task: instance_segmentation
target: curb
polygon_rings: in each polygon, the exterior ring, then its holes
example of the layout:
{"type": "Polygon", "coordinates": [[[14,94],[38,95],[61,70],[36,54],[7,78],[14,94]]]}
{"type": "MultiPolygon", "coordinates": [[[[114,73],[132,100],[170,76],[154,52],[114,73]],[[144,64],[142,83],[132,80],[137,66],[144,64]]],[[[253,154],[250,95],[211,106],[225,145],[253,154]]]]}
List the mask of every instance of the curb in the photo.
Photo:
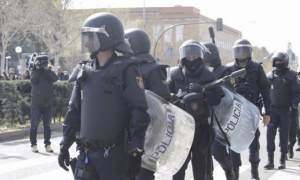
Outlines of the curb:
{"type": "MultiPolygon", "coordinates": [[[[19,130],[6,132],[0,133],[0,142],[7,141],[15,140],[25,138],[23,137],[29,136],[30,132],[30,128],[26,128],[26,129],[19,130]]],[[[63,130],[62,124],[53,124],[55,125],[51,125],[51,131],[56,132],[62,132],[63,130]]],[[[38,128],[38,134],[42,134],[44,130],[43,126],[39,127],[38,128]]]]}

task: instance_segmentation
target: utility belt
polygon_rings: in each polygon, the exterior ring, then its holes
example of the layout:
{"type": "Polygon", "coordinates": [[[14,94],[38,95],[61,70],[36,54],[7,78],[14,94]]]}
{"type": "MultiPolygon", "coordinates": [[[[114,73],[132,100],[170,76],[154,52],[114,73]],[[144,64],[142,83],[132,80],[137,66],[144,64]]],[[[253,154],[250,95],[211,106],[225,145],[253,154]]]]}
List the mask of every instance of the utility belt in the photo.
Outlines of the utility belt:
{"type": "Polygon", "coordinates": [[[109,144],[103,143],[98,141],[90,142],[81,141],[81,147],[89,149],[102,149],[111,148],[115,146],[117,144],[109,144]]]}

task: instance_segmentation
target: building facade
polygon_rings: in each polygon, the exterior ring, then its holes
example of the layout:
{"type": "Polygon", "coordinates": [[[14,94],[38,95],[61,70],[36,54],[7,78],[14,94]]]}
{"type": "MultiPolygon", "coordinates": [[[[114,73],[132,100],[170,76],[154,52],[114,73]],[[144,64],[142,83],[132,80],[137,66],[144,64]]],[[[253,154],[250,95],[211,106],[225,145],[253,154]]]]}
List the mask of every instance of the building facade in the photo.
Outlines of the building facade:
{"type": "Polygon", "coordinates": [[[174,7],[149,7],[145,8],[145,23],[143,23],[143,8],[128,8],[128,16],[129,22],[125,24],[125,28],[140,28],[145,30],[148,34],[151,40],[152,47],[150,52],[159,62],[168,64],[171,66],[177,65],[179,57],[178,53],[180,45],[186,40],[193,39],[203,42],[212,42],[208,29],[211,25],[214,29],[216,46],[219,48],[221,58],[224,65],[233,60],[232,59],[232,47],[235,41],[240,38],[241,32],[224,24],[223,27],[223,31],[216,31],[216,21],[205,16],[200,13],[200,10],[194,7],[186,7],[176,6],[174,7]],[[163,34],[164,31],[171,26],[178,24],[182,24],[185,23],[185,25],[179,25],[169,29],[163,34]]]}

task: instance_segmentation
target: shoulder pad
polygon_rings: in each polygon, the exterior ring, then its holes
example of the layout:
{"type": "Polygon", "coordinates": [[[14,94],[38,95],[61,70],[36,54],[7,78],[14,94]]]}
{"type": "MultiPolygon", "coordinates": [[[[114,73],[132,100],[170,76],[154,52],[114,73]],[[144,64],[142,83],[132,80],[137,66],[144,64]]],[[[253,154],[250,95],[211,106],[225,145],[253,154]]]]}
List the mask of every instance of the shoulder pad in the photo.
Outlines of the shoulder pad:
{"type": "Polygon", "coordinates": [[[166,73],[166,68],[170,67],[167,65],[154,62],[147,63],[143,62],[145,63],[140,63],[140,64],[139,68],[142,74],[143,78],[147,79],[152,72],[157,70],[159,69],[163,70],[164,73],[166,73]]]}

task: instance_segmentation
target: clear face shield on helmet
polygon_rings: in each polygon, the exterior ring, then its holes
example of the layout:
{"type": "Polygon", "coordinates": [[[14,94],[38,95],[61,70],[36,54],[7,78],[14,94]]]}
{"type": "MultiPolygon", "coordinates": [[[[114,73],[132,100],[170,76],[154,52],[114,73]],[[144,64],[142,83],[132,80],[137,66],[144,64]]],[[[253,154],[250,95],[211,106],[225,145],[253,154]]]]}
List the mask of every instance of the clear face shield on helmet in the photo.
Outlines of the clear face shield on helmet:
{"type": "Polygon", "coordinates": [[[181,60],[185,58],[190,56],[191,57],[200,57],[202,60],[204,56],[203,51],[201,45],[195,43],[195,44],[185,46],[179,49],[180,57],[181,60]]]}
{"type": "Polygon", "coordinates": [[[237,44],[233,46],[233,55],[234,59],[242,60],[246,60],[247,58],[252,57],[252,46],[248,44],[237,44]]]}
{"type": "Polygon", "coordinates": [[[97,28],[86,27],[82,27],[81,29],[81,33],[82,37],[81,36],[82,44],[82,54],[88,53],[92,53],[100,49],[101,45],[100,41],[99,40],[98,33],[101,33],[108,37],[109,37],[109,34],[105,31],[105,27],[97,28]]]}

